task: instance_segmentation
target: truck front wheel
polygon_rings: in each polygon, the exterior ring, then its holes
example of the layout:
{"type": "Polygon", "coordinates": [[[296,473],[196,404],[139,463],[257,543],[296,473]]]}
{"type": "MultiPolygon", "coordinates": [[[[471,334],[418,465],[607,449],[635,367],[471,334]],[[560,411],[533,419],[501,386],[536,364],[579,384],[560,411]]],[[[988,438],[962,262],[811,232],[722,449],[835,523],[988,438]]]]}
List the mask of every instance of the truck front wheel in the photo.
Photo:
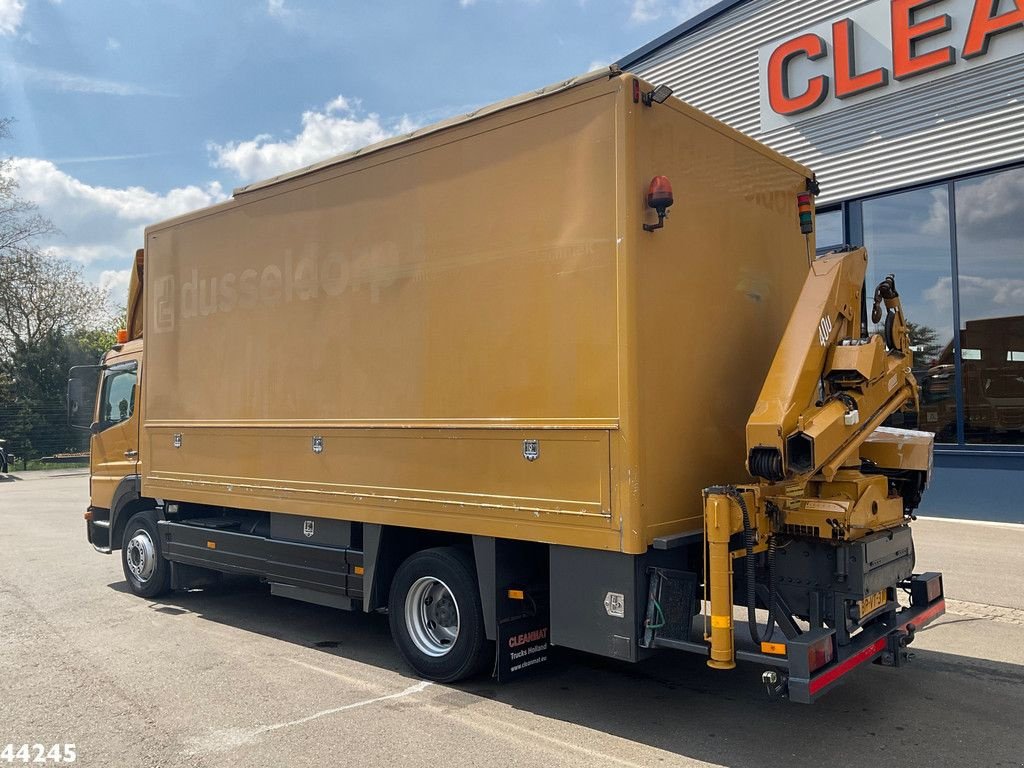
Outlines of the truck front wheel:
{"type": "Polygon", "coordinates": [[[473,563],[470,557],[457,548],[436,548],[419,552],[409,557],[399,568],[392,583],[389,602],[389,617],[392,636],[403,657],[420,677],[440,682],[454,682],[479,672],[487,659],[485,630],[473,563]]]}
{"type": "Polygon", "coordinates": [[[124,575],[131,591],[138,596],[150,598],[158,596],[168,591],[170,584],[170,569],[168,561],[162,555],[156,521],[156,511],[144,511],[136,514],[128,522],[124,530],[121,550],[124,575]]]}

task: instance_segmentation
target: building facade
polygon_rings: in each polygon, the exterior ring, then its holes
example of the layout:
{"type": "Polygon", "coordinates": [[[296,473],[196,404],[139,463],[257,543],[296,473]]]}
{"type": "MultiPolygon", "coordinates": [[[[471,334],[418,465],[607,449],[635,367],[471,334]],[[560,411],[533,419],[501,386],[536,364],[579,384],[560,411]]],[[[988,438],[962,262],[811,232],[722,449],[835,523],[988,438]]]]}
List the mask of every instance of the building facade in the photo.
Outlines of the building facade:
{"type": "Polygon", "coordinates": [[[922,399],[920,417],[897,424],[936,433],[936,473],[926,504],[926,513],[1024,522],[1024,0],[725,0],[621,60],[619,66],[655,84],[667,84],[683,100],[814,169],[821,185],[816,230],[819,252],[844,243],[868,246],[870,262],[869,286],[893,271],[910,322],[922,399]]]}

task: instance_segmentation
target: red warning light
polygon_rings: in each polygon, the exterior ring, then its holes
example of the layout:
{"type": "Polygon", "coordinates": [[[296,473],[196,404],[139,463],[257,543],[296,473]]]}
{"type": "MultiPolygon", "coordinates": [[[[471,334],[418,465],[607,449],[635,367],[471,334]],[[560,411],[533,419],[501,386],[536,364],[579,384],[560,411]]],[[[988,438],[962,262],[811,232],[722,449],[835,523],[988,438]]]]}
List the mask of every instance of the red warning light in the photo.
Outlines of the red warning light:
{"type": "Polygon", "coordinates": [[[657,212],[659,220],[656,225],[646,224],[642,225],[645,231],[651,232],[664,226],[664,220],[667,215],[667,208],[674,204],[674,198],[671,184],[667,176],[654,176],[650,183],[647,196],[647,205],[657,212]]]}
{"type": "Polygon", "coordinates": [[[657,210],[669,207],[674,203],[672,187],[670,180],[665,176],[655,176],[650,183],[647,199],[649,207],[657,210]]]}

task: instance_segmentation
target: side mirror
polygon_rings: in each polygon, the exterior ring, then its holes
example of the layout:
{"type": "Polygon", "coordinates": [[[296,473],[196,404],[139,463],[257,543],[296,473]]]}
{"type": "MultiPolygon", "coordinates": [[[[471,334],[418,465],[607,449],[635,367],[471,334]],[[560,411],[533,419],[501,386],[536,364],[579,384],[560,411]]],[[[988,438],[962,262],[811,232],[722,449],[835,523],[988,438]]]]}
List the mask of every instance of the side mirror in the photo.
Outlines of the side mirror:
{"type": "Polygon", "coordinates": [[[70,370],[67,391],[67,409],[68,425],[73,428],[92,431],[94,407],[99,373],[103,366],[76,366],[70,370]]]}

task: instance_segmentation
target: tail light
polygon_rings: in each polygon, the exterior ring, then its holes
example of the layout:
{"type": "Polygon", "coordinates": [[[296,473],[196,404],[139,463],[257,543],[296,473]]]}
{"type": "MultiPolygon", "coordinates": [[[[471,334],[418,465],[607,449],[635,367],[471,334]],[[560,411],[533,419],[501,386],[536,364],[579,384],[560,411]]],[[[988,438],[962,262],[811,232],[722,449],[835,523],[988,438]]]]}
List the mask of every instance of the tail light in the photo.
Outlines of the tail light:
{"type": "Polygon", "coordinates": [[[828,634],[807,646],[808,662],[808,669],[812,673],[832,662],[835,656],[835,652],[833,639],[833,634],[828,634]]]}

